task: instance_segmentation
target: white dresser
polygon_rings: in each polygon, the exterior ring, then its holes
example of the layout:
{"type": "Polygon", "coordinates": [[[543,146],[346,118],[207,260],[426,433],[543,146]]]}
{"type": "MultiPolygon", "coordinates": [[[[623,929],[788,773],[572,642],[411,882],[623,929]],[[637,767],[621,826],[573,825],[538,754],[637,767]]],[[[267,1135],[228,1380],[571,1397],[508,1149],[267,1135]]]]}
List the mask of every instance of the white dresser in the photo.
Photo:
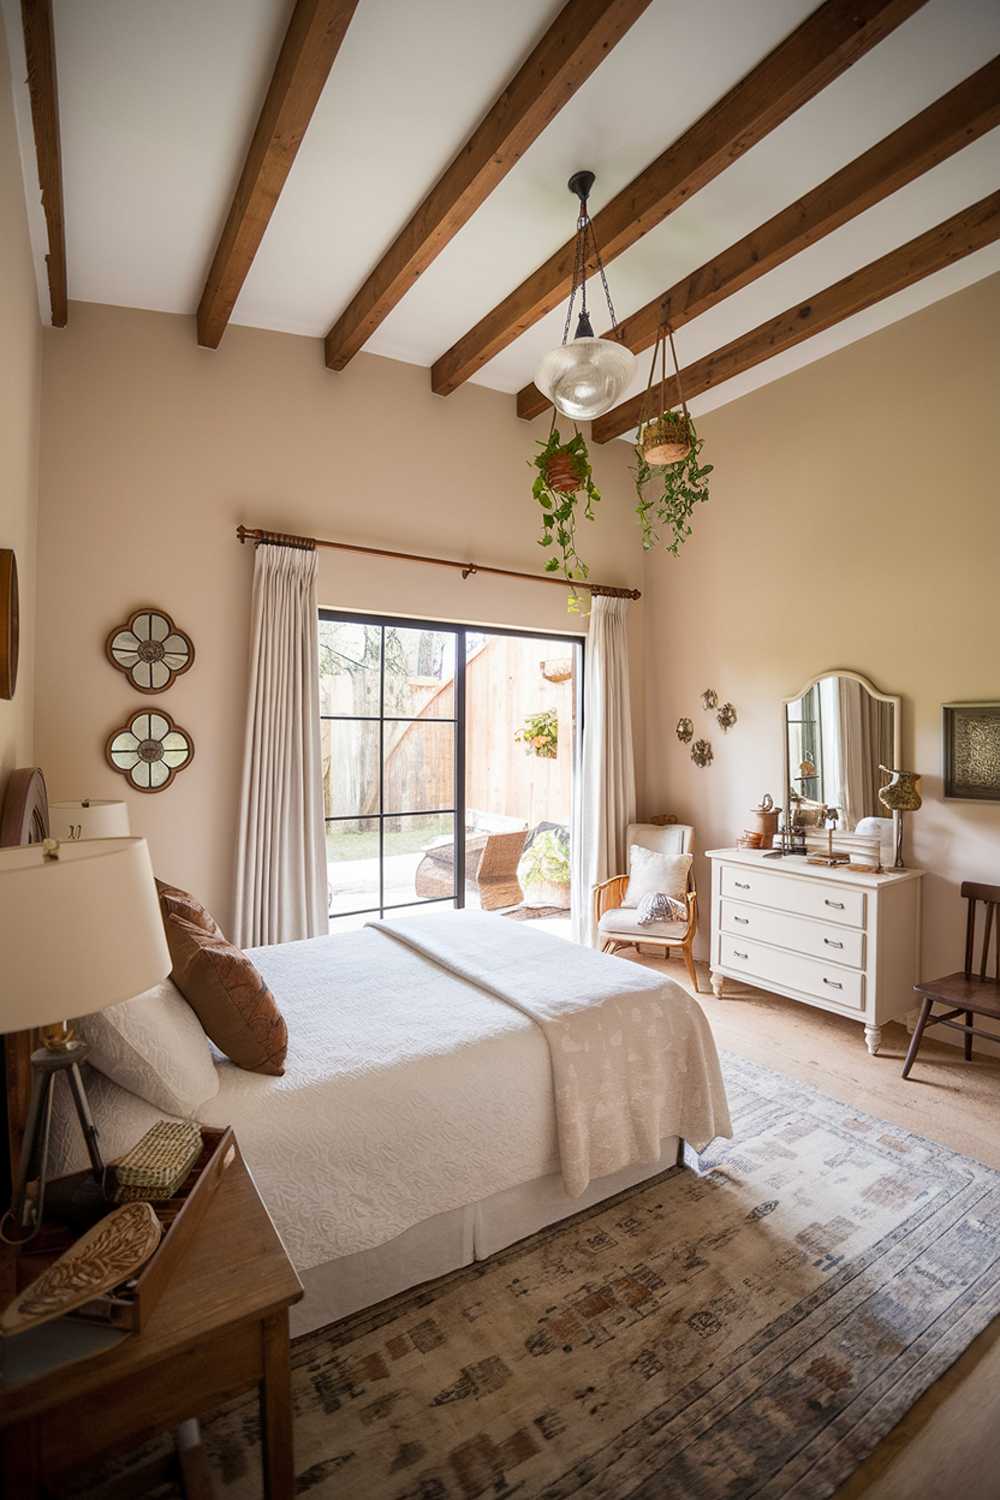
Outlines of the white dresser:
{"type": "Polygon", "coordinates": [[[855,875],[807,863],[805,857],[767,858],[763,852],[723,848],[707,853],[712,865],[711,966],[713,992],[720,996],[726,976],[862,1022],[867,1046],[873,1056],[879,1049],[882,1025],[915,1008],[914,984],[919,980],[921,871],[907,870],[855,875]]]}

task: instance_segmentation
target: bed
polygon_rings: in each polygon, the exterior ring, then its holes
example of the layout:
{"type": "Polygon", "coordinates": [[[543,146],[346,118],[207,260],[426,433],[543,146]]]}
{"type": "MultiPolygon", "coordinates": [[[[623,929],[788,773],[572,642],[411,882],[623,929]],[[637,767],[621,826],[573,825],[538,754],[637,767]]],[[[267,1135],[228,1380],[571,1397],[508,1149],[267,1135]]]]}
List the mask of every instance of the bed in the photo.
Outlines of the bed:
{"type": "MultiPolygon", "coordinates": [[[[697,1149],[731,1129],[714,1043],[702,1008],[680,986],[656,973],[489,914],[448,912],[250,952],[288,1022],[289,1044],[283,1077],[246,1072],[217,1054],[218,1093],[193,1112],[206,1125],[230,1124],[307,1291],[293,1318],[293,1332],[304,1332],[493,1252],[672,1166],[685,1139],[697,1149]]],[[[169,1116],[89,1067],[86,1087],[106,1160],[121,1154],[155,1121],[169,1116]]],[[[75,1118],[64,1100],[52,1120],[55,1170],[74,1170],[87,1164],[75,1118]]]]}

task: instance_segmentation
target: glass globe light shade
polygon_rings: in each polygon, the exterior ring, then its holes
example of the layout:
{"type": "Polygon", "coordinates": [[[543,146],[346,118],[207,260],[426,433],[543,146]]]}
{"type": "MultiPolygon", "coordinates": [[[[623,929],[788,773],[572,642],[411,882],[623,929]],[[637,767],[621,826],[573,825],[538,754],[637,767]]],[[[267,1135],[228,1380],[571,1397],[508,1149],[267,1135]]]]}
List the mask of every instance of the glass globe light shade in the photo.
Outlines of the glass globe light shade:
{"type": "Polygon", "coordinates": [[[560,413],[576,420],[591,420],[610,410],[620,398],[628,384],[635,362],[634,354],[618,342],[592,336],[581,336],[544,355],[535,374],[535,385],[553,404],[560,413]]]}

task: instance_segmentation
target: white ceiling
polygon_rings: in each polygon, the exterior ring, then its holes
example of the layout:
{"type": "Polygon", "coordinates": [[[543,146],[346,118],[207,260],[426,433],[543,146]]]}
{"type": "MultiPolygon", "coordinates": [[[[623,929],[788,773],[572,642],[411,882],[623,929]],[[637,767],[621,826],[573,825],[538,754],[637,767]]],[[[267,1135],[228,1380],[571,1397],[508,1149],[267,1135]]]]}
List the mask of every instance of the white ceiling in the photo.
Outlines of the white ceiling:
{"type": "MultiPolygon", "coordinates": [[[[193,314],[289,16],[288,0],[54,0],[70,298],[193,314]]],[[[561,0],[407,0],[362,0],[234,312],[234,322],[319,337],[325,333],[403,223],[561,8],[561,0]]],[[[368,342],[368,351],[427,366],[573,233],[574,203],[564,185],[571,172],[586,165],[598,174],[591,207],[596,211],[796,26],[819,0],[655,1],[368,342]]],[[[856,65],[610,266],[609,277],[617,314],[629,313],[846,163],[1000,52],[1000,5],[996,0],[933,0],[856,65]]],[[[682,363],[696,359],[1000,187],[999,129],[682,329],[677,339],[682,363]]],[[[696,400],[696,412],[722,403],[1000,269],[998,243],[696,400]]],[[[49,309],[17,0],[0,0],[7,28],[43,316],[49,309]]],[[[562,308],[529,330],[474,377],[485,386],[513,393],[530,379],[539,356],[562,337],[562,308]]]]}

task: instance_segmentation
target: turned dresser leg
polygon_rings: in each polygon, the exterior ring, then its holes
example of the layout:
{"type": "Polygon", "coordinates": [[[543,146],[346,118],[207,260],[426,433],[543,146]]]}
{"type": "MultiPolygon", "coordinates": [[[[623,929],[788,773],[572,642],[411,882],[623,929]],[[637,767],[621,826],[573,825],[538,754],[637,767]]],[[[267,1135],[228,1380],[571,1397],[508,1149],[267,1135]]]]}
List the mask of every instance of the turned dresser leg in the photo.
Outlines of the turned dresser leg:
{"type": "Polygon", "coordinates": [[[724,976],[716,971],[712,971],[710,976],[713,995],[717,998],[721,998],[723,994],[724,976]]]}
{"type": "Polygon", "coordinates": [[[879,1026],[870,1026],[866,1025],[864,1029],[865,1042],[870,1055],[875,1056],[878,1052],[881,1045],[882,1037],[882,1028],[879,1026]]]}

